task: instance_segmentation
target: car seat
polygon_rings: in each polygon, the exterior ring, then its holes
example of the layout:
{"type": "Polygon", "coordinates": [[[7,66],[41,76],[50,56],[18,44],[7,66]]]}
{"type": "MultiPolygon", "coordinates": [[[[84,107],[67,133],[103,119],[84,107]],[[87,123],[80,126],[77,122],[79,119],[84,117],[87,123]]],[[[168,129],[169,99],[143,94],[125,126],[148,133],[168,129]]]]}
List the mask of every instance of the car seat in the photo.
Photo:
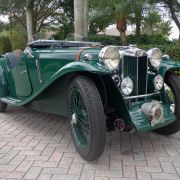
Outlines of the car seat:
{"type": "Polygon", "coordinates": [[[20,62],[20,56],[22,52],[21,50],[15,50],[14,52],[10,52],[5,54],[5,56],[4,56],[6,61],[9,68],[10,69],[12,69],[16,67],[20,62]]]}

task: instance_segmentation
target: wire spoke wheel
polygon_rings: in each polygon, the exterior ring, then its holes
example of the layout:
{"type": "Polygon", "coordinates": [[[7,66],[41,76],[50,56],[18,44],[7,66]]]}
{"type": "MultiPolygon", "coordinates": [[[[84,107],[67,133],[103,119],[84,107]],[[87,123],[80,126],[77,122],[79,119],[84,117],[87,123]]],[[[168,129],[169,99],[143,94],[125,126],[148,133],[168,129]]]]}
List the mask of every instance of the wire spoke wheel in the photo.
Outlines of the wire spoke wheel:
{"type": "Polygon", "coordinates": [[[67,94],[68,100],[69,122],[71,135],[72,135],[72,139],[76,149],[81,156],[83,158],[88,161],[97,160],[95,159],[99,158],[103,151],[105,146],[106,132],[106,124],[103,106],[101,98],[98,90],[94,82],[89,78],[85,76],[80,75],[74,77],[71,81],[68,90],[67,94]]]}
{"type": "Polygon", "coordinates": [[[86,108],[80,92],[79,93],[78,89],[73,89],[70,96],[70,114],[72,118],[71,121],[71,123],[73,134],[76,140],[78,145],[82,148],[86,148],[89,140],[89,132],[90,134],[89,128],[88,117],[86,108]]]}
{"type": "Polygon", "coordinates": [[[157,132],[163,135],[171,135],[179,131],[180,129],[180,95],[179,97],[180,91],[180,79],[175,73],[171,72],[167,72],[165,76],[165,82],[164,87],[166,94],[167,99],[169,102],[169,107],[172,112],[173,113],[175,117],[175,121],[168,125],[155,130],[157,132]]]}

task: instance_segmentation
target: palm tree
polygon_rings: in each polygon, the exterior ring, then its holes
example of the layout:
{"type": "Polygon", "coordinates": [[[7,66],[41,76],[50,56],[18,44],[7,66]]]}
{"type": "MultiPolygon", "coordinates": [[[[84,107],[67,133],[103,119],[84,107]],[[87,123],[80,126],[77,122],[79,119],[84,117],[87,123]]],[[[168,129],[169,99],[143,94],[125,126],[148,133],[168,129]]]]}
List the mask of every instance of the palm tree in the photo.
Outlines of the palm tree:
{"type": "Polygon", "coordinates": [[[115,12],[114,13],[116,21],[117,29],[119,30],[120,34],[121,41],[122,45],[127,45],[126,31],[127,29],[127,20],[130,13],[130,1],[126,0],[121,0],[118,4],[114,3],[115,12]]]}
{"type": "Polygon", "coordinates": [[[141,30],[141,26],[143,18],[143,13],[148,7],[147,8],[149,0],[139,0],[137,1],[133,1],[132,3],[133,13],[133,17],[131,18],[131,22],[136,25],[136,35],[139,36],[140,36],[141,30]]]}
{"type": "Polygon", "coordinates": [[[97,8],[94,14],[96,16],[103,17],[101,16],[108,17],[112,18],[112,21],[115,21],[117,26],[117,28],[120,33],[121,44],[123,45],[127,45],[126,31],[127,29],[127,20],[129,16],[129,15],[132,11],[131,6],[131,1],[134,1],[132,0],[97,0],[93,0],[96,2],[97,6],[97,8]]]}
{"type": "Polygon", "coordinates": [[[153,35],[155,34],[155,32],[159,26],[159,25],[161,22],[161,18],[160,14],[156,11],[153,11],[149,12],[147,17],[145,17],[144,22],[144,26],[143,24],[144,28],[143,26],[143,31],[148,34],[153,35]]]}

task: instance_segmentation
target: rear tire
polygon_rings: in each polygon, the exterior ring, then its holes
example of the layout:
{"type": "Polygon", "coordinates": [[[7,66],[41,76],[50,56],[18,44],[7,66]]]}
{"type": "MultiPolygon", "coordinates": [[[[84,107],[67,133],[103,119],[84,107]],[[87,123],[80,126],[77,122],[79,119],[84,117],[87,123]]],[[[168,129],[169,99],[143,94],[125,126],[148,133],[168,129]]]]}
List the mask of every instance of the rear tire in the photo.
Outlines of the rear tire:
{"type": "Polygon", "coordinates": [[[176,117],[176,120],[172,123],[164,127],[160,128],[156,130],[154,130],[160,134],[165,135],[170,135],[175,133],[179,131],[180,129],[180,79],[176,74],[169,72],[168,72],[165,77],[165,82],[169,87],[172,91],[174,95],[175,99],[175,111],[174,113],[176,117]]]}
{"type": "Polygon", "coordinates": [[[0,101],[0,112],[5,112],[5,111],[7,108],[7,104],[3,102],[0,101]]]}
{"type": "Polygon", "coordinates": [[[84,160],[90,161],[98,159],[104,151],[106,135],[106,125],[104,111],[100,95],[96,86],[92,80],[84,76],[77,76],[72,79],[69,87],[67,96],[68,98],[69,120],[70,128],[73,141],[76,148],[78,152],[84,160]]]}

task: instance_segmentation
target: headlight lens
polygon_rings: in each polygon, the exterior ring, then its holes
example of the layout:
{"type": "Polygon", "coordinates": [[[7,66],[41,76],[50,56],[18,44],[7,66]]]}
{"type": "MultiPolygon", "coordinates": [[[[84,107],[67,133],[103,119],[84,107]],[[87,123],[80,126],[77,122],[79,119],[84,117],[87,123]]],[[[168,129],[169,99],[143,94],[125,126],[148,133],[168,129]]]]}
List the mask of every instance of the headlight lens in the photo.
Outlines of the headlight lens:
{"type": "Polygon", "coordinates": [[[103,60],[103,62],[110,70],[114,70],[118,68],[120,63],[120,56],[119,52],[117,48],[110,46],[106,46],[108,47],[104,47],[99,54],[99,57],[102,62],[103,60]]]}
{"type": "Polygon", "coordinates": [[[151,64],[154,68],[159,68],[161,64],[162,60],[162,54],[161,50],[157,48],[152,48],[154,49],[150,49],[147,53],[151,64]]]}
{"type": "Polygon", "coordinates": [[[159,91],[163,88],[164,82],[164,80],[162,76],[161,75],[157,75],[154,80],[154,84],[155,90],[159,91]]]}
{"type": "Polygon", "coordinates": [[[133,90],[133,81],[128,77],[127,77],[124,79],[123,80],[121,84],[121,89],[123,94],[126,95],[126,96],[131,94],[133,90]]]}

